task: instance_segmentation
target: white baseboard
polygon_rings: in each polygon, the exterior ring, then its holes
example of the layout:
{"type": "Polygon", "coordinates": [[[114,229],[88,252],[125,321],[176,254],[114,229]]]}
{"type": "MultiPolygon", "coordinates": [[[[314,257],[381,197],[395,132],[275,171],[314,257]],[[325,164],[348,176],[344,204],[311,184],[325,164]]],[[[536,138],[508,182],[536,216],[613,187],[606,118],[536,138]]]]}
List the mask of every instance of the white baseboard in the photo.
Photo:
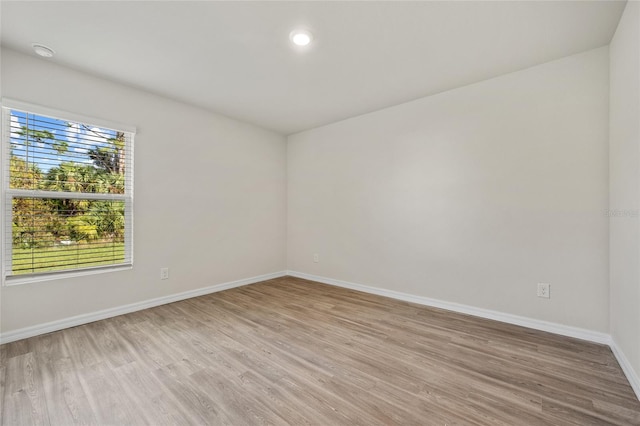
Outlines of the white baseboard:
{"type": "Polygon", "coordinates": [[[617,344],[613,338],[612,338],[610,343],[610,347],[619,364],[630,384],[639,401],[640,399],[640,379],[639,375],[635,371],[631,364],[617,344]]]}
{"type": "Polygon", "coordinates": [[[288,275],[309,280],[391,298],[423,305],[452,311],[521,326],[602,344],[610,344],[611,339],[608,334],[560,324],[500,312],[456,303],[450,302],[369,286],[293,271],[288,271],[288,275]]]}
{"type": "Polygon", "coordinates": [[[220,284],[147,300],[126,305],[71,317],[63,319],[7,332],[0,334],[0,344],[7,343],[43,334],[96,321],[149,308],[208,294],[285,276],[287,271],[277,272],[220,284]]]}

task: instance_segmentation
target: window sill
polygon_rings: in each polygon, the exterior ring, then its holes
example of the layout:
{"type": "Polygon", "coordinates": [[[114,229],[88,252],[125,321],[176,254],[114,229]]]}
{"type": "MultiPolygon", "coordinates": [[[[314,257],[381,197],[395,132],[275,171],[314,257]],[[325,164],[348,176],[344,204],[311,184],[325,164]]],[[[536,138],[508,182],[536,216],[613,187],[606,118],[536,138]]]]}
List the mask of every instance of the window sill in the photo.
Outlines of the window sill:
{"type": "Polygon", "coordinates": [[[65,272],[48,273],[35,275],[14,276],[4,277],[3,284],[6,287],[32,283],[39,282],[63,279],[113,272],[128,270],[133,268],[132,263],[112,266],[95,268],[90,268],[65,272]]]}

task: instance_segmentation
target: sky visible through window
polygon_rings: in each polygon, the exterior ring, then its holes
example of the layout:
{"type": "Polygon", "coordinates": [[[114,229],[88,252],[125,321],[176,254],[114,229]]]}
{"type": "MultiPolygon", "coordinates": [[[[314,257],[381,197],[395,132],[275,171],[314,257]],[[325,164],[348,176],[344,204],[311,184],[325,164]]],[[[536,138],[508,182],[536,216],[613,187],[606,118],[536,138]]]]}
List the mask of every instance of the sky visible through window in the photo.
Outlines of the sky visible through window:
{"type": "Polygon", "coordinates": [[[11,115],[11,146],[13,155],[32,164],[36,165],[45,174],[53,167],[57,167],[62,163],[67,162],[84,165],[90,165],[95,164],[89,154],[92,149],[109,148],[112,140],[117,137],[116,131],[75,122],[68,121],[12,110],[11,115]],[[25,139],[28,134],[29,138],[27,144],[25,139]]]}

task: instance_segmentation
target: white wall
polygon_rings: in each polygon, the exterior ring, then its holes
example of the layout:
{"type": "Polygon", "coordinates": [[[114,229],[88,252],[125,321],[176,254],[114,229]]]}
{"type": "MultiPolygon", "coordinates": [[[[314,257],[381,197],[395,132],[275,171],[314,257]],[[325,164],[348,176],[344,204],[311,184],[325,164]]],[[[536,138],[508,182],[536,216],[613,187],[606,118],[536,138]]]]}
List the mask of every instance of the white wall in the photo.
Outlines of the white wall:
{"type": "Polygon", "coordinates": [[[615,215],[610,218],[610,239],[611,335],[635,371],[636,382],[640,376],[640,220],[638,216],[640,209],[640,4],[636,2],[628,2],[610,47],[610,207],[615,215]]]}
{"type": "Polygon", "coordinates": [[[2,50],[2,95],[13,99],[137,126],[138,131],[135,142],[135,192],[134,269],[129,271],[0,288],[3,333],[38,324],[230,281],[285,270],[286,141],[283,136],[190,106],[107,81],[8,50],[2,50]],[[170,280],[159,281],[159,267],[170,267],[170,280]]]}
{"type": "Polygon", "coordinates": [[[604,47],[507,75],[290,136],[288,147],[288,266],[289,270],[603,332],[608,331],[608,187],[608,49],[604,47]],[[550,300],[535,297],[537,282],[552,283],[550,300]],[[312,253],[320,253],[320,263],[313,263],[312,253]]]}

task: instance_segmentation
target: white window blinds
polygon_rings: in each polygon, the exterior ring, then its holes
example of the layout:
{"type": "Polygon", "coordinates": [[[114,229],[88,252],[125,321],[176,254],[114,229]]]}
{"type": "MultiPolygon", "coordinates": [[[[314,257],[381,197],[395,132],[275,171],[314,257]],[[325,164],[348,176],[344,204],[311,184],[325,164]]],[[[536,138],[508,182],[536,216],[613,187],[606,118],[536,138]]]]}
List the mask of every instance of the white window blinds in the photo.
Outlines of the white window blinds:
{"type": "Polygon", "coordinates": [[[111,128],[61,116],[40,114],[24,108],[13,108],[4,106],[2,110],[2,170],[3,204],[2,211],[3,231],[3,275],[7,284],[19,278],[38,277],[54,278],[58,274],[74,271],[109,268],[132,264],[133,178],[133,132],[111,128]]]}

